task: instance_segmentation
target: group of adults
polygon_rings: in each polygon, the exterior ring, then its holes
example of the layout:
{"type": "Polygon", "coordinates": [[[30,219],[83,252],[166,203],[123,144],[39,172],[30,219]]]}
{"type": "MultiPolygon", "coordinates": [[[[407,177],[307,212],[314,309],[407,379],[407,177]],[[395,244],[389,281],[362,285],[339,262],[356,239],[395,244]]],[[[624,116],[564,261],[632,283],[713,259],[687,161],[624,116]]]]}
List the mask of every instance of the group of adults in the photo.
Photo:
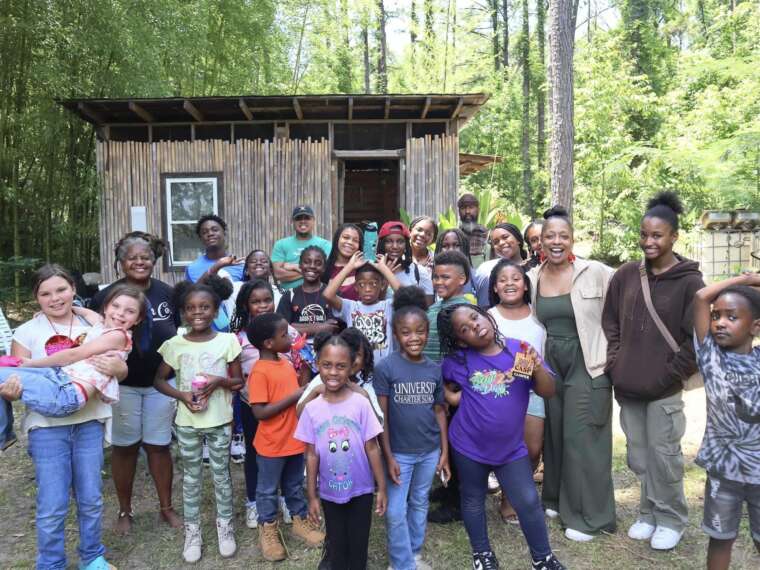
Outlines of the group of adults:
{"type": "MultiPolygon", "coordinates": [[[[411,221],[408,239],[385,243],[385,248],[411,248],[411,262],[398,269],[407,284],[419,284],[428,294],[433,253],[458,248],[476,267],[468,287],[481,304],[488,304],[487,282],[492,265],[499,259],[510,259],[530,267],[532,311],[547,329],[546,360],[557,375],[557,395],[546,402],[543,499],[548,516],[559,516],[571,539],[584,541],[617,528],[612,478],[611,408],[613,385],[622,409],[622,425],[628,441],[628,464],[642,482],[638,520],[628,532],[633,539],[651,539],[653,548],[674,548],[687,523],[680,441],[685,429],[681,383],[696,370],[691,339],[690,302],[702,282],[697,264],[674,254],[680,206],[671,196],[652,204],[642,217],[640,242],[645,262],[624,264],[616,273],[601,263],[573,255],[574,231],[570,218],[559,210],[521,230],[505,222],[488,231],[478,223],[478,199],[467,193],[458,200],[460,227],[440,231],[434,219],[424,215],[411,221]],[[682,349],[675,355],[663,340],[645,306],[640,275],[648,281],[654,306],[682,349]]],[[[37,568],[65,568],[65,523],[71,490],[76,503],[79,526],[79,556],[84,566],[106,551],[101,541],[103,441],[111,442],[111,471],[120,505],[115,529],[128,532],[134,516],[133,487],[139,451],[143,448],[156,490],[161,520],[177,528],[182,522],[172,505],[171,429],[175,403],[152,388],[159,361],[158,346],[176,334],[179,321],[171,286],[151,276],[165,246],[161,238],[134,231],[116,243],[114,263],[122,281],[143,289],[151,304],[151,334],[149,344],[131,352],[126,363],[109,355],[96,358],[97,369],[122,380],[119,402],[112,407],[94,399],[72,416],[55,419],[28,413],[23,421],[37,478],[36,525],[38,540],[37,568]]],[[[363,229],[350,223],[337,228],[331,242],[314,235],[314,213],[308,205],[293,210],[293,235],[277,241],[270,255],[255,249],[241,263],[227,251],[225,221],[212,214],[201,219],[196,229],[205,251],[187,268],[186,277],[196,281],[209,272],[227,272],[238,282],[256,278],[272,279],[283,291],[301,284],[300,252],[314,244],[327,253],[326,280],[338,273],[363,246],[363,229]]],[[[74,281],[58,266],[48,266],[39,275],[33,291],[41,312],[14,332],[12,355],[36,358],[45,356],[51,343],[77,343],[93,324],[76,311],[74,281]]],[[[92,300],[95,310],[108,292],[106,288],[92,300]]]]}

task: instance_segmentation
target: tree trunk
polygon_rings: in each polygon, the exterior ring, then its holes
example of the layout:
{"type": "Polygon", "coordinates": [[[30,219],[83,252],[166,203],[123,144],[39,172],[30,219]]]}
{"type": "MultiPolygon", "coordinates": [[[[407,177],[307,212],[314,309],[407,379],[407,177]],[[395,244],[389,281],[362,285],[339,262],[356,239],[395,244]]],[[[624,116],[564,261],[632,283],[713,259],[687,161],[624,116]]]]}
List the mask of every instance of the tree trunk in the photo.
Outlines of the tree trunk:
{"type": "Polygon", "coordinates": [[[574,122],[573,110],[574,102],[573,79],[573,58],[575,25],[578,5],[576,0],[554,0],[549,4],[550,39],[550,54],[549,77],[551,92],[550,106],[551,114],[550,168],[552,204],[559,204],[572,213],[574,173],[574,122]]]}
{"type": "Polygon", "coordinates": [[[378,93],[387,93],[388,89],[387,62],[386,21],[386,14],[384,6],[384,0],[377,0],[378,16],[378,22],[377,35],[379,48],[378,53],[377,74],[376,89],[378,93]]]}
{"type": "Polygon", "coordinates": [[[414,46],[417,40],[417,33],[418,19],[416,11],[416,5],[415,0],[411,0],[410,21],[410,41],[412,49],[412,56],[414,52],[414,46]]]}
{"type": "Polygon", "coordinates": [[[494,69],[498,72],[501,67],[501,56],[502,58],[499,37],[498,0],[490,0],[489,5],[492,29],[491,31],[492,39],[492,55],[494,63],[494,69]]]}
{"type": "Polygon", "coordinates": [[[523,190],[525,197],[527,210],[531,219],[534,219],[535,211],[531,187],[530,135],[530,67],[529,50],[530,40],[528,0],[522,0],[522,32],[520,44],[520,49],[522,68],[522,92],[523,98],[522,111],[522,142],[521,146],[522,156],[522,174],[523,190]]]}
{"type": "Polygon", "coordinates": [[[367,94],[371,93],[370,84],[370,55],[369,42],[368,25],[365,23],[362,29],[363,56],[364,76],[364,93],[367,94]]]}
{"type": "MultiPolygon", "coordinates": [[[[546,102],[545,81],[542,81],[536,88],[537,110],[537,140],[536,144],[537,158],[537,166],[540,171],[544,168],[545,160],[545,106],[546,102]]],[[[538,56],[541,66],[545,66],[545,0],[537,0],[537,11],[536,32],[538,56]]]]}
{"type": "Polygon", "coordinates": [[[505,70],[509,67],[509,33],[508,18],[509,0],[502,0],[502,17],[503,21],[502,36],[502,64],[505,70]]]}

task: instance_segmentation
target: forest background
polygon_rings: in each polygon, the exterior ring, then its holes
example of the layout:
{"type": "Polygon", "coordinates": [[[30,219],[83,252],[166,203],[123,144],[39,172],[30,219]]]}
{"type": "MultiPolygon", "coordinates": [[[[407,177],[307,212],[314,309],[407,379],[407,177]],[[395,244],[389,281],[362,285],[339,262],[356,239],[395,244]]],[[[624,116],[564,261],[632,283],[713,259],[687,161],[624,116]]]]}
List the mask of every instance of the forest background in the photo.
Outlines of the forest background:
{"type": "Polygon", "coordinates": [[[245,94],[489,92],[492,99],[460,134],[462,151],[500,155],[504,161],[463,181],[465,187],[496,194],[526,217],[533,217],[551,202],[551,83],[547,80],[551,10],[560,10],[566,31],[575,42],[570,78],[574,85],[574,154],[570,182],[576,223],[582,236],[593,244],[592,256],[615,263],[635,255],[638,220],[647,198],[662,188],[677,190],[688,207],[687,230],[704,208],[759,208],[760,202],[760,4],[757,0],[549,0],[465,0],[216,0],[0,0],[0,300],[13,289],[13,278],[49,259],[79,271],[98,270],[98,199],[93,128],[56,105],[55,98],[196,96],[245,94]]]}

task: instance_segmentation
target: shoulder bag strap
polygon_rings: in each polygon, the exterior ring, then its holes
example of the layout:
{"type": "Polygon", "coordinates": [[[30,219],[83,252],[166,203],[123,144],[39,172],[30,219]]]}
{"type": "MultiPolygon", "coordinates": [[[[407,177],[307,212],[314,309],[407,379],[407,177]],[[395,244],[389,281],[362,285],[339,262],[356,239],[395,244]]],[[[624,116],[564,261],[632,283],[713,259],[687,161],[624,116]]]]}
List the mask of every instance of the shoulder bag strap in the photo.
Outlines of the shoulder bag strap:
{"type": "Polygon", "coordinates": [[[639,270],[643,295],[644,300],[648,311],[659,331],[664,338],[671,349],[676,353],[680,352],[680,347],[671,334],[657,313],[652,302],[645,263],[643,259],[639,266],[639,270]]]}

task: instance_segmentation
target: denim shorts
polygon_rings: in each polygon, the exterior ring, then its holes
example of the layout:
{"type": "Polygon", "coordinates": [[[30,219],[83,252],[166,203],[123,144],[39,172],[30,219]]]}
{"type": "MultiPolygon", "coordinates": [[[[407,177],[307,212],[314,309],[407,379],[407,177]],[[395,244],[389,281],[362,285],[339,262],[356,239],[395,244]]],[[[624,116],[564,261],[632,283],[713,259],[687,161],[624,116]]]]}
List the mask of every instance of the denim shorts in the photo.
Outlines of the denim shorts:
{"type": "Polygon", "coordinates": [[[712,538],[723,540],[730,540],[737,537],[742,516],[743,504],[747,503],[751,535],[754,541],[760,541],[760,484],[754,484],[742,483],[726,479],[716,475],[708,474],[706,481],[704,511],[702,530],[712,538]]]}
{"type": "Polygon", "coordinates": [[[529,396],[529,401],[527,411],[527,415],[533,416],[538,418],[545,419],[545,403],[543,397],[539,396],[531,389],[529,396]]]}
{"type": "Polygon", "coordinates": [[[120,385],[120,400],[112,406],[113,415],[112,422],[112,445],[126,447],[137,443],[141,441],[149,445],[164,446],[171,442],[171,430],[176,410],[175,400],[160,393],[153,387],[139,387],[120,385]]]}

